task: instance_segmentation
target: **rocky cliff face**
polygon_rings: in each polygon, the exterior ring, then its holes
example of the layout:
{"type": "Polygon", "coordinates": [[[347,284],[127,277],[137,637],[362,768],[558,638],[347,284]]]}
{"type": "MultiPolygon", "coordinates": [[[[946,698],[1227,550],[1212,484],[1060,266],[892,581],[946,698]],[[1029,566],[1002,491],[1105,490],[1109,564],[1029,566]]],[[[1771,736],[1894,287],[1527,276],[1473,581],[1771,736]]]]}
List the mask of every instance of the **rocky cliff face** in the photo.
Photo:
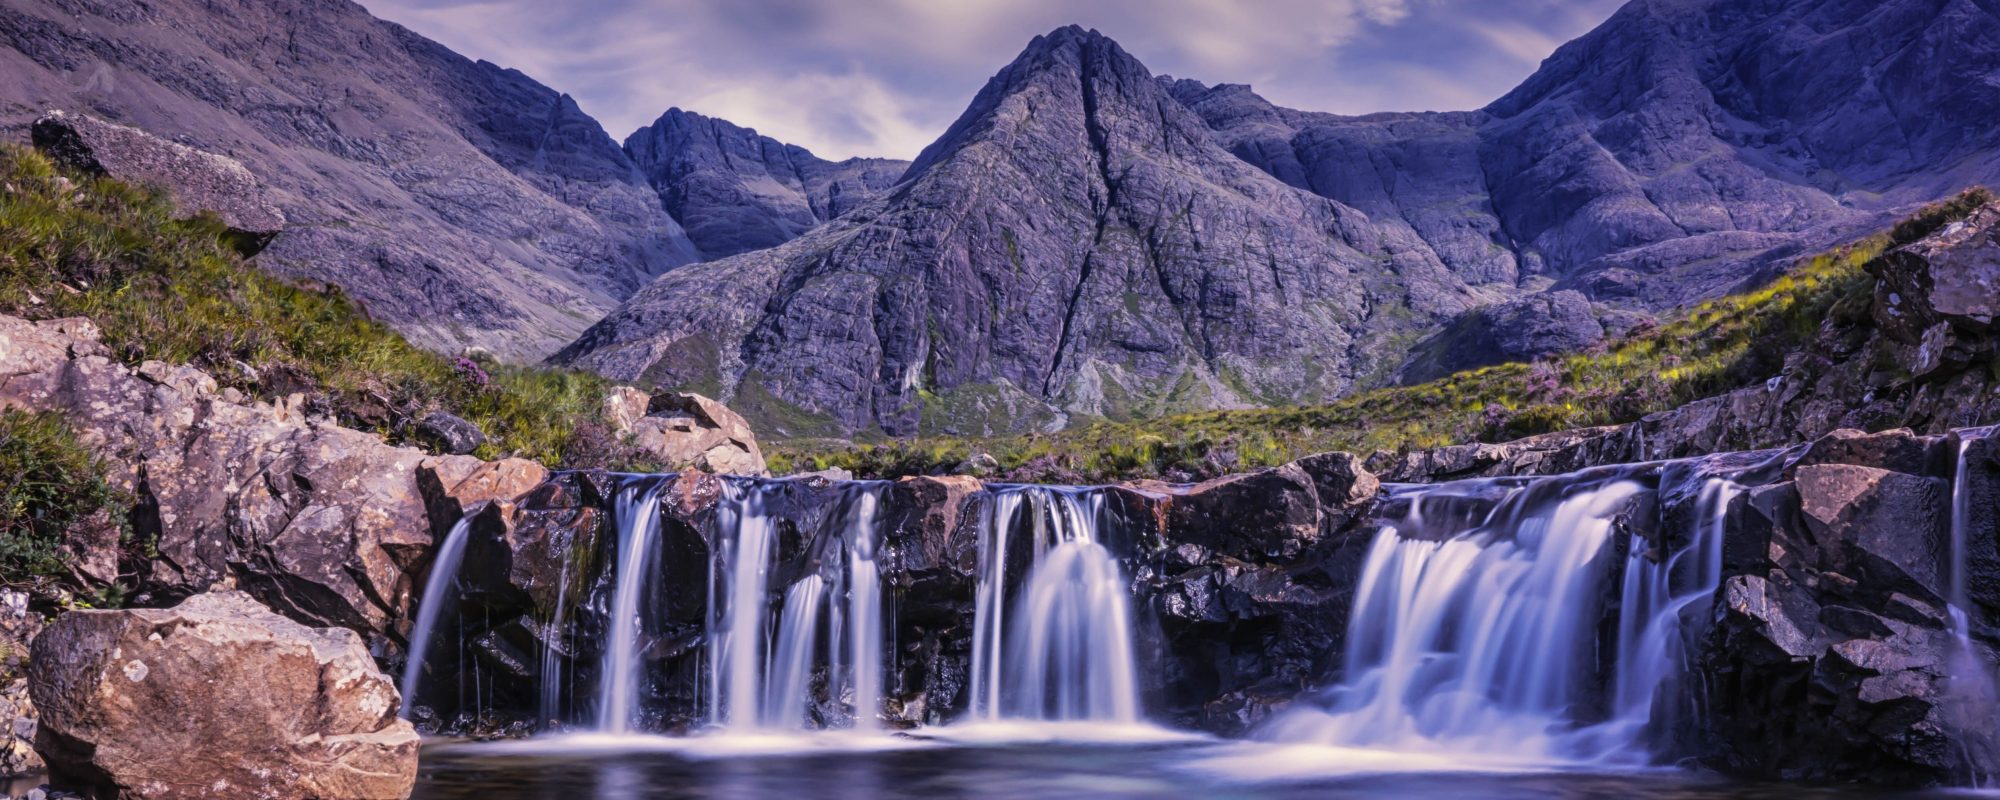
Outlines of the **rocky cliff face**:
{"type": "Polygon", "coordinates": [[[1983,120],[2000,102],[1988,76],[2000,63],[2000,18],[1984,3],[1931,0],[1888,2],[1673,2],[1638,0],[1585,37],[1563,46],[1522,86],[1477,113],[1345,116],[1279,109],[1243,86],[1172,82],[1171,91],[1206,119],[1232,152],[1285,181],[1412,229],[1451,267],[1471,280],[1497,281],[1533,289],[1552,281],[1606,299],[1655,310],[1730,289],[1761,263],[1825,245],[1880,222],[1879,212],[2000,178],[1992,153],[2000,141],[1983,120]]]}
{"type": "Polygon", "coordinates": [[[291,227],[259,259],[269,270],[341,286],[376,315],[427,346],[451,350],[474,344],[515,359],[538,359],[558,347],[651,277],[695,257],[694,249],[630,159],[571,99],[512,70],[468,60],[405,29],[376,19],[352,2],[71,2],[32,0],[0,7],[0,68],[9,78],[0,89],[0,125],[21,129],[48,108],[86,112],[238,159],[270,186],[291,227]]]}
{"type": "Polygon", "coordinates": [[[636,296],[556,357],[616,377],[734,392],[733,405],[789,434],[782,420],[806,415],[831,419],[837,430],[986,432],[1060,423],[1070,415],[1125,417],[1182,409],[1335,397],[1395,363],[1395,340],[1474,305],[1480,297],[1407,230],[1380,227],[1352,208],[1285,185],[1220,148],[1201,119],[1172,98],[1132,56],[1098,33],[1069,27],[1039,39],[987,85],[956,124],[920,156],[895,192],[781,247],[676,271],[636,296]]]}
{"type": "MultiPolygon", "coordinates": [[[[1320,400],[1390,375],[1411,343],[1457,311],[1553,288],[1580,290],[1591,301],[1640,310],[1667,308],[1766,278],[1789,258],[1884,225],[1891,211],[1999,176],[1987,117],[2000,97],[1986,76],[2000,65],[2000,18],[1980,3],[1906,0],[1891,3],[1640,0],[1553,56],[1522,86],[1481,111],[1340,116],[1278,108],[1244,87],[1155,78],[1102,37],[1068,29],[1037,40],[910,169],[904,189],[791,246],[672,276],[630,301],[557,357],[623,378],[755,396],[738,404],[782,434],[1023,430],[1087,416],[1136,417],[1175,409],[1320,400]],[[1296,193],[1244,176],[1247,163],[1296,193]]],[[[1545,348],[1486,353],[1458,367],[1531,356],[1545,348]]],[[[1497,335],[1535,339],[1553,318],[1534,314],[1529,328],[1497,335]]],[[[1563,343],[1588,343],[1587,325],[1564,325],[1563,343]]],[[[1465,325],[1525,317],[1504,311],[1465,325]]],[[[1435,372],[1435,358],[1405,373],[1435,372]]]]}
{"type": "Polygon", "coordinates": [[[786,144],[728,122],[675,108],[627,138],[624,147],[659,195],[665,209],[680,223],[705,259],[719,258],[779,245],[870,200],[895,183],[908,168],[908,162],[888,159],[856,158],[829,163],[798,146],[786,144]]]}

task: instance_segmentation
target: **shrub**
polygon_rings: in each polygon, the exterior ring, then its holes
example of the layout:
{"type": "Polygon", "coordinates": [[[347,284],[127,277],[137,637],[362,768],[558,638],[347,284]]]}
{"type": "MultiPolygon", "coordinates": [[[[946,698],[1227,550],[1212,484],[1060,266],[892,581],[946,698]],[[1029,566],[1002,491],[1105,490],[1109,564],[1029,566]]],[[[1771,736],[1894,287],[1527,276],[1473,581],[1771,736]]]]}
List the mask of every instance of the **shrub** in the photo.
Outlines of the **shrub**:
{"type": "Polygon", "coordinates": [[[0,410],[0,583],[17,588],[37,587],[68,575],[66,557],[60,548],[66,532],[80,525],[122,525],[130,502],[104,479],[105,466],[57,414],[51,412],[31,413],[16,409],[0,410]]]}

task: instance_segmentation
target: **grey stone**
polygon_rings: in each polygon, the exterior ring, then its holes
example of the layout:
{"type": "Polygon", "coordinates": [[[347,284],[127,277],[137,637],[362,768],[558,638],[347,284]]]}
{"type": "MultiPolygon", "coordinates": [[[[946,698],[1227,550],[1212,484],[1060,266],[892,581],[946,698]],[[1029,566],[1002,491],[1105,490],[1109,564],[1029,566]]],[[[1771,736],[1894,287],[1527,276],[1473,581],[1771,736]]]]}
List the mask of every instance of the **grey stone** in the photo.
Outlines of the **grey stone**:
{"type": "Polygon", "coordinates": [[[1338,397],[1369,373],[1399,363],[1393,341],[1477,304],[1477,298],[1407,231],[1377,229],[1364,213],[1286,185],[1232,155],[1132,57],[1100,34],[1069,27],[1037,39],[982,90],[956,124],[917,159],[897,189],[779,247],[676,270],[638,294],[555,358],[621,380],[713,391],[759,422],[813,415],[841,430],[1003,432],[1045,426],[1069,413],[1122,418],[1171,410],[1338,397]]]}
{"type": "Polygon", "coordinates": [[[247,253],[259,251],[284,228],[286,220],[255,176],[236,160],[170,142],[133,128],[111,124],[86,115],[56,112],[36,120],[30,132],[36,147],[60,163],[86,173],[168,190],[181,210],[190,215],[203,211],[213,212],[232,230],[247,253]]]}
{"type": "Polygon", "coordinates": [[[448,412],[434,410],[417,423],[416,431],[419,437],[442,453],[456,455],[470,454],[486,443],[487,438],[477,425],[448,412]]]}
{"type": "Polygon", "coordinates": [[[1397,376],[1398,382],[1407,385],[1421,383],[1465,370],[1504,363],[1528,361],[1577,352],[1603,341],[1607,335],[1587,297],[1573,289],[1532,295],[1475,309],[1465,313],[1417,345],[1397,376]]]}

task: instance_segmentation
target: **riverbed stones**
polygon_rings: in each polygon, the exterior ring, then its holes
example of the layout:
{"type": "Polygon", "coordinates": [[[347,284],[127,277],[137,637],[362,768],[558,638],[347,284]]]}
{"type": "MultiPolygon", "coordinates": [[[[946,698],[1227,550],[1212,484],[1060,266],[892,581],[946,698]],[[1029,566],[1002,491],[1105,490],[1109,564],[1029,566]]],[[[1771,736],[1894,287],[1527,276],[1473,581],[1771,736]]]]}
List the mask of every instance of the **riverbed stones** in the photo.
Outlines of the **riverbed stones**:
{"type": "Polygon", "coordinates": [[[306,627],[273,613],[247,594],[232,591],[195,595],[174,608],[71,612],[61,617],[36,639],[28,684],[42,719],[36,747],[49,763],[53,783],[89,789],[95,796],[151,800],[206,800],[222,797],[262,800],[399,800],[408,796],[415,780],[419,738],[408,722],[396,717],[400,701],[394,686],[376,667],[359,636],[348,630],[306,627]]]}

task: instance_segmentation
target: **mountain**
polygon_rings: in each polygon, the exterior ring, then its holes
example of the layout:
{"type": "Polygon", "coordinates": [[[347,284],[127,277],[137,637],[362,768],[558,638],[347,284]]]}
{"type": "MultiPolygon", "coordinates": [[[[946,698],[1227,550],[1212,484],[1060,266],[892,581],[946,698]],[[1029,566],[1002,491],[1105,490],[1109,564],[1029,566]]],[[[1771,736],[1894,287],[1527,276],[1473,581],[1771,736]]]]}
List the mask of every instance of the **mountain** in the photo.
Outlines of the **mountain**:
{"type": "Polygon", "coordinates": [[[375,315],[425,345],[448,350],[476,344],[509,358],[535,360],[560,346],[649,279],[698,255],[630,157],[569,98],[513,70],[469,60],[343,0],[103,0],[12,0],[0,6],[0,122],[13,131],[51,107],[90,113],[237,158],[269,184],[292,225],[258,260],[270,271],[338,285],[375,315]]]}
{"type": "Polygon", "coordinates": [[[891,192],[779,247],[675,270],[636,295],[555,358],[618,378],[726,394],[738,408],[790,434],[878,430],[893,434],[945,429],[979,432],[1061,424],[1071,414],[1122,417],[1175,410],[1331,398],[1396,365],[1397,343],[1487,300],[1406,229],[1382,226],[1352,208],[1287,185],[1224,150],[1201,118],[1175,99],[1133,58],[1100,33],[1070,26],[1038,39],[988,83],[954,125],[922,153],[891,192]]]}
{"type": "Polygon", "coordinates": [[[906,161],[874,158],[852,158],[837,163],[818,158],[804,148],[790,145],[728,122],[675,108],[625,139],[625,149],[659,195],[665,209],[678,221],[705,258],[718,258],[776,246],[879,195],[901,177],[909,165],[906,161]]]}
{"type": "MultiPolygon", "coordinates": [[[[790,434],[1024,431],[1088,417],[1130,418],[1181,409],[1315,402],[1390,378],[1414,344],[1464,310],[1553,290],[1581,290],[1599,318],[1629,320],[1764,281],[1798,257],[1883,226],[1895,213],[1974,183],[2000,182],[2000,4],[1990,0],[1635,0],[1589,34],[1560,48],[1521,86],[1480,111],[1345,116],[1278,108],[1246,87],[1155,77],[1103,36],[1070,27],[1037,39],[883,197],[785,246],[675,273],[635,296],[556,357],[618,378],[718,391],[790,434]]],[[[1564,326],[1538,309],[1575,308],[1567,303],[1521,303],[1475,320],[1505,339],[1564,326]]]]}
{"type": "Polygon", "coordinates": [[[1884,224],[1884,213],[2000,178],[2000,130],[1990,124],[2000,103],[2000,4],[1982,0],[1636,0],[1590,33],[1560,48],[1521,86],[1478,112],[1350,117],[1277,108],[1244,86],[1170,82],[1172,93],[1203,116],[1230,151],[1290,184],[1412,226],[1457,270],[1480,270],[1496,279],[1580,289],[1599,299],[1659,310],[1735,288],[1765,264],[1884,224]]]}

